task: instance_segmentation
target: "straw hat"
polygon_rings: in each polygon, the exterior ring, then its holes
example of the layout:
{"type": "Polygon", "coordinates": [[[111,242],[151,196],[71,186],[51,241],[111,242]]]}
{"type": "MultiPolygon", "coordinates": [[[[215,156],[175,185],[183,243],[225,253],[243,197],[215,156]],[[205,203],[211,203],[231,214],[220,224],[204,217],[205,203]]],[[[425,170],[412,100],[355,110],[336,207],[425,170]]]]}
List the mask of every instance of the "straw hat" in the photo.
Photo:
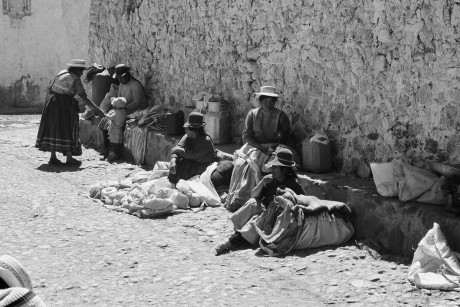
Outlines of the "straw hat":
{"type": "Polygon", "coordinates": [[[279,96],[280,95],[276,94],[276,88],[273,86],[263,86],[260,88],[260,92],[254,94],[255,98],[259,98],[261,96],[266,96],[278,98],[279,96]]]}
{"type": "Polygon", "coordinates": [[[70,63],[67,63],[67,65],[69,68],[72,67],[85,68],[86,70],[86,65],[85,60],[77,59],[72,59],[70,63]]]}
{"type": "Polygon", "coordinates": [[[13,287],[4,290],[0,290],[0,306],[28,307],[46,307],[43,301],[33,292],[29,289],[18,287],[13,287]]]}
{"type": "Polygon", "coordinates": [[[203,116],[201,113],[197,112],[193,112],[189,114],[188,120],[184,125],[183,127],[186,128],[197,128],[204,127],[206,124],[207,123],[203,121],[203,116]]]}
{"type": "Polygon", "coordinates": [[[31,280],[29,276],[21,264],[17,260],[12,257],[7,255],[0,256],[0,278],[10,287],[20,287],[27,288],[32,290],[32,284],[31,280]]]}
{"type": "Polygon", "coordinates": [[[124,64],[117,64],[115,68],[115,72],[113,76],[113,78],[117,78],[117,76],[121,76],[120,77],[124,75],[130,71],[130,67],[129,67],[124,64]]]}
{"type": "Polygon", "coordinates": [[[268,169],[272,167],[273,166],[294,167],[295,166],[295,162],[293,160],[293,156],[292,152],[288,149],[284,148],[280,148],[274,153],[275,157],[274,159],[268,162],[265,166],[268,169]]]}

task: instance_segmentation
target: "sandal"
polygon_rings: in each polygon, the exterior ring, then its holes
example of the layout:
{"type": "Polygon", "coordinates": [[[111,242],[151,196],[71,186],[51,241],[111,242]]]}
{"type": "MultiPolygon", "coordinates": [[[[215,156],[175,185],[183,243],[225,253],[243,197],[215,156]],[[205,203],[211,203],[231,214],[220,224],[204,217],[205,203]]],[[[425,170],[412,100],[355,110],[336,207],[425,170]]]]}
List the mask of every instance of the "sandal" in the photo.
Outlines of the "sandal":
{"type": "Polygon", "coordinates": [[[75,159],[70,159],[72,160],[68,160],[66,161],[66,165],[71,165],[73,166],[77,165],[81,165],[82,163],[82,162],[75,159]]]}
{"type": "Polygon", "coordinates": [[[54,158],[50,158],[50,159],[48,163],[48,164],[53,165],[61,165],[64,163],[59,160],[60,159],[54,158]]]}

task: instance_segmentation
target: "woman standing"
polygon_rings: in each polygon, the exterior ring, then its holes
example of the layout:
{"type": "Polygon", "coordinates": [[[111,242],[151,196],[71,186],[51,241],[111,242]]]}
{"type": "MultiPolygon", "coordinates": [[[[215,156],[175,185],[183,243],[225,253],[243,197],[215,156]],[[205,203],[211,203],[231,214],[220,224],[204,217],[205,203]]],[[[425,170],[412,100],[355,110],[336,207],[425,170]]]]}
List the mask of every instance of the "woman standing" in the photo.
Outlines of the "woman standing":
{"type": "Polygon", "coordinates": [[[187,180],[196,175],[199,175],[203,173],[209,165],[216,161],[216,151],[210,137],[205,133],[204,128],[206,124],[203,120],[203,115],[198,112],[191,112],[188,119],[184,126],[186,133],[177,145],[171,150],[172,156],[170,163],[170,170],[168,178],[170,182],[175,184],[181,179],[187,180]]]}
{"type": "Polygon", "coordinates": [[[42,114],[35,147],[42,151],[46,151],[52,153],[48,164],[57,165],[63,164],[56,156],[56,152],[60,152],[67,156],[66,165],[79,165],[82,163],[72,157],[82,155],[81,144],[79,138],[79,109],[78,102],[73,96],[78,95],[87,105],[98,108],[88,99],[82,83],[81,77],[86,68],[84,60],[74,59],[67,65],[69,69],[61,71],[55,78],[51,90],[51,94],[48,95],[42,114]]]}

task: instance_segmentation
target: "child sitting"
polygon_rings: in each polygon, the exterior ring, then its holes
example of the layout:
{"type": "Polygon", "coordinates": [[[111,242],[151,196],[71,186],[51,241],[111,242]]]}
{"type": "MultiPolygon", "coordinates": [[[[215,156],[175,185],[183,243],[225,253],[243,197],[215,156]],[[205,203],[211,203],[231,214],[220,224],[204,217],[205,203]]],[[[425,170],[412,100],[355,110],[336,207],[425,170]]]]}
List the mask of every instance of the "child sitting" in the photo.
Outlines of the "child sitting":
{"type": "Polygon", "coordinates": [[[108,112],[105,116],[110,122],[109,130],[110,148],[109,155],[107,159],[108,163],[112,163],[121,157],[123,146],[123,130],[125,122],[127,117],[126,107],[127,101],[123,96],[118,98],[113,98],[111,103],[114,108],[108,112]]]}

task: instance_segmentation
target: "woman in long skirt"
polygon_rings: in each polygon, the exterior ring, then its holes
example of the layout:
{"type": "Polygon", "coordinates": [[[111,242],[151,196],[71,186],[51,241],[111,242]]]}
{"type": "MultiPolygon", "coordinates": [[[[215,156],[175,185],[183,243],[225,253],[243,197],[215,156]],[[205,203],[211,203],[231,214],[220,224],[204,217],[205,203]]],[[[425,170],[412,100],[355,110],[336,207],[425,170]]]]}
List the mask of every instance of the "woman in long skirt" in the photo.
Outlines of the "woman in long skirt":
{"type": "Polygon", "coordinates": [[[78,165],[82,163],[72,157],[82,155],[81,144],[79,138],[79,113],[78,101],[73,97],[76,95],[80,96],[85,103],[91,106],[96,107],[87,97],[86,93],[80,78],[86,68],[84,60],[73,59],[71,63],[67,63],[68,69],[62,71],[55,77],[54,82],[51,88],[51,94],[48,95],[42,114],[35,147],[42,151],[46,151],[52,153],[48,164],[57,165],[64,164],[56,156],[57,151],[67,156],[66,165],[78,165]]]}

